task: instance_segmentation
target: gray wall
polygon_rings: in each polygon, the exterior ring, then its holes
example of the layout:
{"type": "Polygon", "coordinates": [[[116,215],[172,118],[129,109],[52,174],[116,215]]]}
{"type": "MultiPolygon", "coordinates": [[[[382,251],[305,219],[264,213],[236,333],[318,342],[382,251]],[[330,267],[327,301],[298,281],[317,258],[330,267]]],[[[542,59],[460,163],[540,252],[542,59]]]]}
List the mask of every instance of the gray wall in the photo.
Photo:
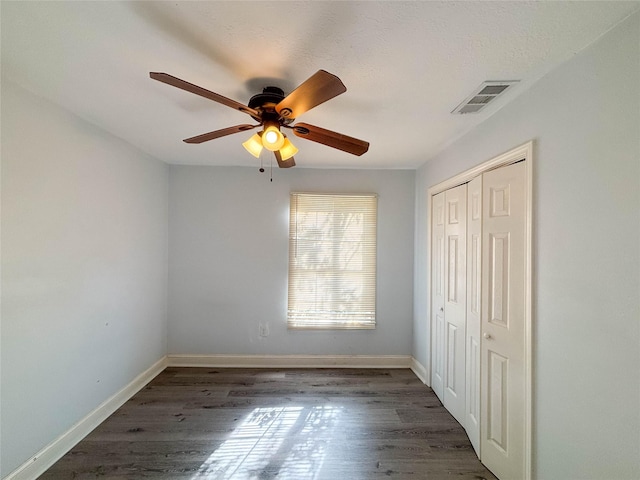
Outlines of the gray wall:
{"type": "Polygon", "coordinates": [[[2,231],[1,432],[1,477],[8,474],[166,354],[167,220],[167,166],[148,157],[124,143],[50,103],[4,81],[2,85],[2,170],[1,175],[2,231]]]}
{"type": "Polygon", "coordinates": [[[256,168],[234,167],[196,167],[172,166],[170,170],[169,353],[220,354],[285,354],[410,355],[411,351],[413,286],[414,171],[289,169],[275,171],[273,182],[269,181],[268,172],[260,174],[256,168]],[[347,192],[373,192],[378,194],[377,327],[374,331],[291,331],[286,329],[289,195],[290,191],[347,192]],[[269,322],[269,337],[259,337],[258,322],[269,322]]]}
{"type": "Polygon", "coordinates": [[[623,479],[640,478],[640,276],[640,13],[634,16],[548,76],[476,129],[420,168],[416,180],[416,257],[414,355],[425,365],[429,353],[427,320],[426,191],[430,186],[530,140],[534,139],[534,340],[534,465],[537,479],[623,479]]]}

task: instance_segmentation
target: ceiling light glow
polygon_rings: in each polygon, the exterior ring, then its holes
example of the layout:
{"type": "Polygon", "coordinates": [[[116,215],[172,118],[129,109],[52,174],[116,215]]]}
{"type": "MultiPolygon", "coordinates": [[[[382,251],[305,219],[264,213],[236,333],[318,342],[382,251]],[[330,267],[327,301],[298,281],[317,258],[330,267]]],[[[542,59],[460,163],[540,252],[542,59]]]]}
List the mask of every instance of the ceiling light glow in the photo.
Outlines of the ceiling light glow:
{"type": "Polygon", "coordinates": [[[272,151],[277,151],[283,146],[285,139],[282,133],[281,133],[277,124],[269,124],[265,129],[262,138],[262,142],[264,147],[272,151]]]}

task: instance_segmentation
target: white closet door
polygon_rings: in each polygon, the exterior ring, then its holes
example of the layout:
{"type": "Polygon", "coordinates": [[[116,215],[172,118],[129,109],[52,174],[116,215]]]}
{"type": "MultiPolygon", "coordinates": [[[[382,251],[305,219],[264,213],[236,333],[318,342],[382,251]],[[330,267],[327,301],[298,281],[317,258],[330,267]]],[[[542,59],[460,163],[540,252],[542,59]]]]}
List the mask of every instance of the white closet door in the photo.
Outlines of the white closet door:
{"type": "Polygon", "coordinates": [[[526,205],[525,164],[521,162],[483,174],[483,240],[481,372],[481,460],[500,479],[517,479],[525,477],[524,455],[525,389],[524,355],[525,349],[525,255],[526,205]]]}
{"type": "Polygon", "coordinates": [[[465,425],[465,382],[466,302],[466,219],[467,203],[466,196],[467,188],[466,184],[445,191],[445,288],[444,311],[444,391],[443,404],[461,425],[465,425]]]}
{"type": "Polygon", "coordinates": [[[431,264],[431,316],[433,320],[432,333],[432,375],[431,386],[434,391],[441,401],[443,401],[444,379],[444,310],[445,286],[445,191],[432,197],[432,214],[431,219],[432,223],[431,264]]]}
{"type": "Polygon", "coordinates": [[[468,183],[467,190],[467,273],[466,338],[466,400],[464,425],[470,440],[477,455],[480,456],[480,356],[482,272],[482,175],[468,183]]]}

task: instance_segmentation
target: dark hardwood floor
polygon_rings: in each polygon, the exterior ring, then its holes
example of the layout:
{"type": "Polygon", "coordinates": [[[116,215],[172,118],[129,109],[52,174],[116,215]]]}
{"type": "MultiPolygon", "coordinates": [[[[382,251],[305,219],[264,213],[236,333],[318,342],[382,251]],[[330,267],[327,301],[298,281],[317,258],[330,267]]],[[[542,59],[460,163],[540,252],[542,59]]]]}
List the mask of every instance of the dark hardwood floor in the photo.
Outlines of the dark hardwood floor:
{"type": "Polygon", "coordinates": [[[272,479],[298,480],[441,479],[496,479],[479,462],[462,428],[442,406],[432,390],[421,383],[409,369],[288,369],[276,370],[254,369],[168,368],[157,377],[47,471],[39,479],[87,479],[91,478],[134,479],[144,478],[167,479],[263,480],[272,479]]]}

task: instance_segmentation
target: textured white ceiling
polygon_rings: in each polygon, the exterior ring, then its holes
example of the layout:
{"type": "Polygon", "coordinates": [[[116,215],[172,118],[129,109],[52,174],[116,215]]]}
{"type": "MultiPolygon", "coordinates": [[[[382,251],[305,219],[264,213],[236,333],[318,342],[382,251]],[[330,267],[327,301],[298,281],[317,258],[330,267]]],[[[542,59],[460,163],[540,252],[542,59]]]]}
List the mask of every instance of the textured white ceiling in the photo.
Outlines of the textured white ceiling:
{"type": "Polygon", "coordinates": [[[175,164],[231,165],[257,166],[256,161],[240,145],[252,133],[240,133],[198,145],[186,145],[181,139],[252,120],[248,116],[224,106],[149,79],[149,71],[166,72],[243,103],[267,85],[276,85],[288,92],[320,68],[339,76],[348,89],[346,93],[302,115],[298,120],[367,140],[372,147],[360,158],[302,139],[291,137],[300,150],[296,157],[298,167],[378,168],[416,168],[442,148],[490,116],[541,77],[578,52],[639,7],[639,2],[317,2],[1,2],[2,77],[46,98],[163,161],[175,164]],[[522,80],[515,88],[479,114],[460,116],[449,113],[484,80],[522,80]]]}

